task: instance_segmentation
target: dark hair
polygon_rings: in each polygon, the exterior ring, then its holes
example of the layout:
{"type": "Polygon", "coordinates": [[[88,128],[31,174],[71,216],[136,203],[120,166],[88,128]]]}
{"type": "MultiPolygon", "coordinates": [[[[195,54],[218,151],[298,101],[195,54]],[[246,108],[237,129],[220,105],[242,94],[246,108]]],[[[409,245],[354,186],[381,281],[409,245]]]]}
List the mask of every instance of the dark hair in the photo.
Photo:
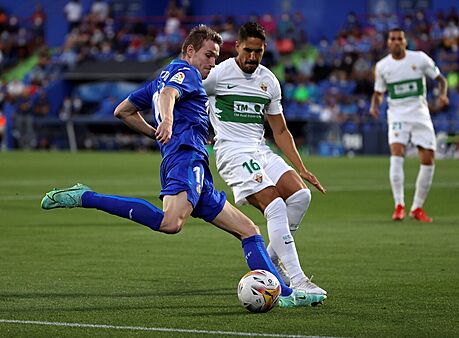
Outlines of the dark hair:
{"type": "Polygon", "coordinates": [[[398,27],[393,27],[395,28],[391,28],[388,32],[388,33],[393,32],[404,32],[404,30],[402,28],[398,27]]]}
{"type": "Polygon", "coordinates": [[[389,29],[386,34],[385,39],[386,37],[386,41],[389,37],[390,33],[395,32],[399,32],[404,34],[405,33],[403,29],[399,27],[394,27],[390,29],[389,29]]]}
{"type": "Polygon", "coordinates": [[[240,27],[238,35],[238,42],[242,42],[248,39],[249,37],[258,38],[264,41],[266,40],[266,36],[265,29],[259,23],[253,22],[248,22],[246,23],[240,27]]]}
{"type": "Polygon", "coordinates": [[[223,42],[221,35],[212,29],[205,25],[200,25],[193,28],[188,35],[182,45],[182,53],[186,55],[186,50],[189,45],[192,45],[196,52],[202,47],[205,40],[210,40],[216,43],[221,46],[223,42]]]}

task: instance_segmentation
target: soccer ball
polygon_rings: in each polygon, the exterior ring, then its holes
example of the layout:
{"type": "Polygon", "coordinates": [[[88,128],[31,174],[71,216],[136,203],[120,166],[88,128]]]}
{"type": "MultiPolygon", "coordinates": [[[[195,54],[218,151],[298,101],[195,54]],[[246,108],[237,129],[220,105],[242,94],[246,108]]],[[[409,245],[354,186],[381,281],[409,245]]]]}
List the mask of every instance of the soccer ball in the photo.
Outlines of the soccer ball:
{"type": "Polygon", "coordinates": [[[281,287],[279,281],[271,272],[259,269],[260,270],[254,270],[249,272],[242,277],[238,285],[238,297],[240,302],[248,311],[255,312],[267,312],[277,305],[281,292],[281,287]]]}

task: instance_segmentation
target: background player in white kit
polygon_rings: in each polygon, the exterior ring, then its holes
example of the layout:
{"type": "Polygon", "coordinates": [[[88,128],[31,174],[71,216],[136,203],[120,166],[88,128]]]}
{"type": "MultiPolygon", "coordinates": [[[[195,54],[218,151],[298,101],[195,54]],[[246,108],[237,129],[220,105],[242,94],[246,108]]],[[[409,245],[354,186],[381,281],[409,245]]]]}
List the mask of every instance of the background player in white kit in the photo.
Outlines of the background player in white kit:
{"type": "Polygon", "coordinates": [[[241,205],[248,202],[263,212],[266,218],[270,242],[268,252],[285,282],[292,287],[313,294],[326,294],[326,291],[311,282],[301,268],[292,235],[297,229],[310,204],[311,194],[301,178],[307,180],[324,194],[325,190],[315,176],[305,168],[287,126],[282,112],[280,84],[271,71],[260,64],[265,50],[265,32],[262,26],[256,23],[250,22],[241,26],[236,44],[237,56],[220,63],[210,73],[204,84],[210,100],[210,119],[215,132],[215,148],[218,172],[232,189],[236,204],[241,205]],[[265,117],[271,127],[276,144],[293,164],[298,171],[299,175],[265,144],[264,131],[265,117]]]}
{"type": "Polygon", "coordinates": [[[426,99],[426,75],[439,82],[439,89],[438,104],[442,107],[449,104],[447,93],[447,81],[435,64],[433,60],[423,52],[407,50],[407,43],[404,32],[399,28],[395,28],[389,31],[387,43],[390,53],[376,64],[374,93],[371,101],[370,114],[377,119],[379,115],[379,107],[383,99],[383,93],[388,91],[388,135],[391,155],[390,160],[390,181],[395,204],[395,209],[392,216],[393,220],[403,220],[405,216],[404,189],[404,172],[403,168],[405,151],[409,142],[417,146],[421,163],[416,182],[416,186],[410,216],[422,222],[432,222],[432,218],[428,217],[424,211],[423,206],[431,186],[434,173],[434,157],[436,146],[435,134],[426,99]]]}

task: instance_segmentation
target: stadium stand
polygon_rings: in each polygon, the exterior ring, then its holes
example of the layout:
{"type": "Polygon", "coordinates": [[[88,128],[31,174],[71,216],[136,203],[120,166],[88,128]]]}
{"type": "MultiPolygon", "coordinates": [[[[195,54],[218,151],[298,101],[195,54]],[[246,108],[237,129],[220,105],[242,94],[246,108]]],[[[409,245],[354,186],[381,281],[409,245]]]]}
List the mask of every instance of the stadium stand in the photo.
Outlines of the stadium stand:
{"type": "MultiPolygon", "coordinates": [[[[2,115],[6,121],[4,148],[110,149],[131,148],[154,148],[112,119],[111,112],[128,92],[153,76],[154,72],[180,51],[179,43],[190,28],[199,23],[208,23],[221,33],[225,42],[222,48],[221,60],[233,55],[233,47],[239,24],[248,20],[259,20],[269,35],[268,48],[263,62],[278,76],[282,84],[285,115],[297,142],[304,145],[306,151],[323,155],[340,155],[346,153],[386,153],[386,126],[384,113],[378,122],[368,116],[369,102],[373,85],[373,66],[386,53],[385,33],[390,27],[400,26],[406,30],[410,48],[424,51],[432,56],[448,79],[451,105],[446,109],[440,111],[433,103],[431,110],[436,131],[447,139],[444,147],[453,147],[459,130],[459,21],[457,9],[451,6],[433,11],[426,9],[398,9],[394,12],[383,10],[358,14],[354,12],[333,14],[333,20],[339,22],[340,29],[322,35],[309,32],[308,18],[299,10],[270,13],[231,15],[190,15],[192,9],[187,1],[169,1],[161,16],[120,16],[119,7],[122,1],[84,1],[72,0],[65,4],[68,29],[63,42],[51,49],[48,45],[45,32],[56,27],[50,26],[43,5],[37,5],[31,17],[23,17],[4,8],[0,10],[0,68],[3,75],[0,90],[0,104],[2,115]]],[[[434,98],[437,92],[429,90],[429,98],[434,98]]]]}

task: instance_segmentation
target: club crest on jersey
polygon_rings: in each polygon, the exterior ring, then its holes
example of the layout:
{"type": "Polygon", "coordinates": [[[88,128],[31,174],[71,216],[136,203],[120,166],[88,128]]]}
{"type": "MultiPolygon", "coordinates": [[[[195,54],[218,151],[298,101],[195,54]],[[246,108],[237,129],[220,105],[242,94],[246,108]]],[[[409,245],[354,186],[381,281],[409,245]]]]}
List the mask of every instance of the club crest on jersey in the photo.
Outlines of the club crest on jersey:
{"type": "Polygon", "coordinates": [[[266,92],[268,88],[268,87],[267,83],[263,82],[260,84],[260,88],[264,91],[266,92]]]}
{"type": "Polygon", "coordinates": [[[416,71],[417,67],[414,63],[411,67],[413,71],[416,71]]]}
{"type": "Polygon", "coordinates": [[[183,72],[179,72],[177,73],[171,78],[170,82],[175,82],[179,84],[182,84],[185,78],[185,74],[183,72]]]}
{"type": "Polygon", "coordinates": [[[201,194],[201,184],[197,184],[196,186],[196,190],[199,195],[201,194]]]}
{"type": "Polygon", "coordinates": [[[260,173],[256,173],[254,176],[254,180],[259,183],[262,183],[263,179],[263,175],[260,173]]]}

